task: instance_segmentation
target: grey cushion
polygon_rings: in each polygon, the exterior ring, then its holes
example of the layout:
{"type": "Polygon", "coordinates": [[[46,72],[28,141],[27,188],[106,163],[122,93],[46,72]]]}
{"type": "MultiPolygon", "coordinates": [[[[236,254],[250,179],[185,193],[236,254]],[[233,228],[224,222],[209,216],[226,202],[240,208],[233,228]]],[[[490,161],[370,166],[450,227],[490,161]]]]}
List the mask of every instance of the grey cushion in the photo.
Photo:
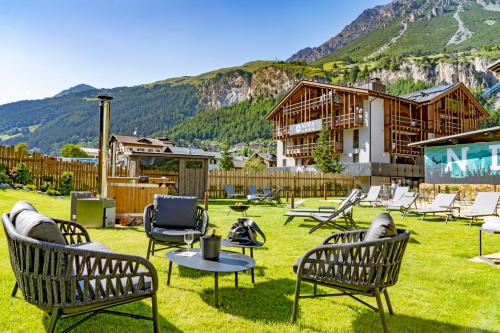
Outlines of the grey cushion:
{"type": "Polygon", "coordinates": [[[18,201],[12,208],[9,216],[12,223],[15,224],[15,221],[19,213],[25,210],[33,211],[34,212],[38,212],[36,208],[32,205],[29,203],[25,201],[18,201]]]}
{"type": "Polygon", "coordinates": [[[22,210],[17,216],[15,226],[16,231],[21,235],[41,241],[56,243],[62,245],[66,245],[65,239],[57,225],[53,220],[37,212],[26,210],[22,210]]]}
{"type": "MultiPolygon", "coordinates": [[[[153,239],[162,242],[167,242],[184,243],[184,239],[185,229],[168,229],[157,227],[153,227],[150,234],[153,239]]],[[[199,239],[202,235],[201,231],[194,230],[194,238],[195,240],[199,239]]]]}
{"type": "Polygon", "coordinates": [[[154,195],[154,206],[155,212],[153,220],[154,226],[167,228],[190,229],[196,228],[197,197],[172,196],[154,195]]]}
{"type": "Polygon", "coordinates": [[[103,244],[102,243],[94,242],[87,242],[89,243],[84,243],[74,244],[68,245],[68,247],[77,248],[77,249],[95,251],[112,253],[114,251],[112,251],[103,244]]]}
{"type": "Polygon", "coordinates": [[[365,236],[364,240],[365,242],[378,240],[378,239],[395,236],[397,235],[397,231],[392,218],[388,213],[381,213],[373,220],[365,236]]]}

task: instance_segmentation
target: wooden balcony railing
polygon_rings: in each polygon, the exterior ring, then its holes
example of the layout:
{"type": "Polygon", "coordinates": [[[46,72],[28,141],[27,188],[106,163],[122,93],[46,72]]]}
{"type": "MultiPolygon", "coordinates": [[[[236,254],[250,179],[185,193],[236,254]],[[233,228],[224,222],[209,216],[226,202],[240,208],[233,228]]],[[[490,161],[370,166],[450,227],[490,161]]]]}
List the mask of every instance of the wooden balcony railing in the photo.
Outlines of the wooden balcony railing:
{"type": "Polygon", "coordinates": [[[426,122],[412,118],[403,116],[392,115],[390,118],[392,124],[397,124],[397,125],[406,127],[408,129],[419,131],[426,128],[426,122]]]}
{"type": "Polygon", "coordinates": [[[475,127],[470,126],[466,125],[463,125],[451,122],[432,121],[428,121],[428,129],[431,131],[437,132],[437,133],[446,135],[459,134],[465,132],[466,132],[478,129],[475,127]]]}
{"type": "MultiPolygon", "coordinates": [[[[302,144],[294,145],[288,145],[286,146],[286,150],[285,152],[287,156],[312,156],[312,153],[316,144],[315,142],[311,143],[302,144]]],[[[343,151],[343,143],[341,142],[336,142],[333,146],[334,152],[332,153],[339,153],[343,151]]]]}
{"type": "Polygon", "coordinates": [[[388,152],[398,154],[417,155],[421,155],[422,153],[422,148],[416,147],[409,147],[408,144],[412,143],[415,141],[405,140],[385,140],[385,151],[388,152]]]}
{"type": "Polygon", "coordinates": [[[333,94],[325,94],[321,96],[296,103],[289,105],[283,106],[282,109],[283,114],[286,115],[293,114],[304,110],[308,110],[316,108],[325,104],[332,103],[341,103],[341,99],[339,95],[333,94]]]}

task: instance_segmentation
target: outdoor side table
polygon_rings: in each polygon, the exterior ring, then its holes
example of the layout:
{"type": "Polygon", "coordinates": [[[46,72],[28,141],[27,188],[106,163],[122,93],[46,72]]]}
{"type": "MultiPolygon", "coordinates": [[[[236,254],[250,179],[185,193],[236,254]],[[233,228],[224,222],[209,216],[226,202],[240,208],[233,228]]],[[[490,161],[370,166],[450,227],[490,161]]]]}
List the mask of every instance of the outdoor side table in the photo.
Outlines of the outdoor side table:
{"type": "Polygon", "coordinates": [[[182,249],[180,250],[176,250],[166,253],[166,257],[169,261],[169,265],[167,281],[167,285],[169,286],[171,277],[172,265],[174,262],[179,265],[201,271],[212,272],[214,273],[214,301],[215,307],[218,307],[218,273],[235,273],[235,287],[238,288],[238,272],[249,270],[254,268],[255,264],[254,259],[246,255],[232,252],[220,251],[219,258],[216,260],[207,260],[202,258],[200,249],[182,249]],[[190,257],[181,255],[179,255],[184,252],[195,252],[195,255],[190,257]]]}
{"type": "Polygon", "coordinates": [[[488,229],[481,227],[479,229],[479,258],[488,262],[495,265],[498,265],[495,261],[483,256],[482,255],[482,231],[494,234],[500,234],[500,230],[496,229],[488,229]]]}
{"type": "MultiPolygon", "coordinates": [[[[225,247],[241,248],[242,249],[242,253],[245,254],[245,249],[250,249],[250,256],[253,260],[253,249],[261,247],[265,244],[264,243],[257,241],[256,244],[249,245],[237,243],[235,243],[228,239],[224,239],[221,241],[221,245],[225,247]]],[[[251,277],[252,283],[255,283],[254,278],[254,267],[252,267],[251,270],[251,277]]]]}

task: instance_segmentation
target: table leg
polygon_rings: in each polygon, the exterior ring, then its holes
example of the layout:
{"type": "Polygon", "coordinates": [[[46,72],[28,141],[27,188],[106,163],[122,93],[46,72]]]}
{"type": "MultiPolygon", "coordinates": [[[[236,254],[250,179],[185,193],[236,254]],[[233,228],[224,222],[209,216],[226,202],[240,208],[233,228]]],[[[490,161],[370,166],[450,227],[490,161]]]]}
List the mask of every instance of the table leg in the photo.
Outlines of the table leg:
{"type": "Polygon", "coordinates": [[[245,248],[242,248],[242,253],[245,254],[245,248]]]}
{"type": "Polygon", "coordinates": [[[218,272],[215,272],[214,274],[215,282],[214,295],[215,303],[215,307],[218,308],[218,272]]]}
{"type": "Polygon", "coordinates": [[[235,272],[235,287],[238,288],[238,272],[235,272]]]}
{"type": "Polygon", "coordinates": [[[171,275],[172,265],[172,261],[169,261],[168,275],[167,278],[167,286],[171,285],[170,284],[171,275]]]}

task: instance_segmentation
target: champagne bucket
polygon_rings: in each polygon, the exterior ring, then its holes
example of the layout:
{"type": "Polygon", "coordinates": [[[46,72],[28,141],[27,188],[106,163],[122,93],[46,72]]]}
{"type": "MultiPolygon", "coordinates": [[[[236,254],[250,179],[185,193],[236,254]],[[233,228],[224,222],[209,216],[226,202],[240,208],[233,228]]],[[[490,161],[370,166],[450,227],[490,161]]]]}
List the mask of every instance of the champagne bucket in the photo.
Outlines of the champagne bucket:
{"type": "Polygon", "coordinates": [[[200,245],[202,258],[208,260],[214,260],[218,259],[221,246],[221,237],[220,235],[218,236],[204,236],[200,238],[201,245],[200,243],[200,245]]]}

